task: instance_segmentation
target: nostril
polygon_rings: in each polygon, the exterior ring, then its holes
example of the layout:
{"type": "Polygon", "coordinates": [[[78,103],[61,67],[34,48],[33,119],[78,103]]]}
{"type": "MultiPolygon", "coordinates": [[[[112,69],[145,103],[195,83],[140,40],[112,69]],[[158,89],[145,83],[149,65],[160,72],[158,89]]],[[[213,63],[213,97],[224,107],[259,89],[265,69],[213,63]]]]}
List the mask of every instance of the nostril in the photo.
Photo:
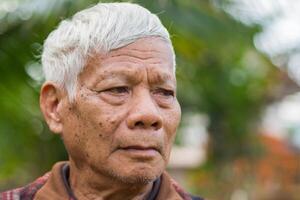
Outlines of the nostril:
{"type": "Polygon", "coordinates": [[[155,121],[157,122],[154,122],[151,126],[156,130],[160,129],[162,127],[162,123],[159,121],[155,121]]]}
{"type": "Polygon", "coordinates": [[[144,126],[144,123],[141,121],[137,121],[135,124],[136,127],[140,127],[144,126]]]}
{"type": "Polygon", "coordinates": [[[161,118],[153,115],[144,115],[138,114],[140,115],[132,115],[126,120],[127,122],[128,127],[131,129],[137,128],[148,129],[150,128],[151,129],[157,130],[161,128],[162,126],[162,122],[161,118]]]}
{"type": "Polygon", "coordinates": [[[146,122],[145,124],[143,121],[138,121],[134,123],[134,127],[151,127],[157,130],[158,129],[160,128],[161,124],[161,123],[157,121],[153,123],[149,123],[148,126],[146,122]]]}
{"type": "Polygon", "coordinates": [[[152,124],[152,128],[153,127],[157,128],[159,126],[158,122],[156,122],[152,124]]]}

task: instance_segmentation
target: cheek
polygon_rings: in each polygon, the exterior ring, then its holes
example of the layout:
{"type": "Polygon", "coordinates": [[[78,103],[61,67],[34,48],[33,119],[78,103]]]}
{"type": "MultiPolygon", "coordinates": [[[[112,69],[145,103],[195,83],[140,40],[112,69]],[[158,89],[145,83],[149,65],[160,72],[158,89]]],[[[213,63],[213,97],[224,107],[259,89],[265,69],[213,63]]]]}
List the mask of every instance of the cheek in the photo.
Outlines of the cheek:
{"type": "Polygon", "coordinates": [[[80,163],[86,159],[86,157],[89,157],[89,153],[86,151],[87,147],[87,136],[88,132],[82,121],[78,115],[74,113],[67,114],[68,118],[64,124],[64,127],[62,135],[63,141],[65,145],[67,151],[70,157],[78,163],[80,163]]]}
{"type": "Polygon", "coordinates": [[[176,133],[177,128],[180,122],[181,116],[181,111],[179,105],[178,103],[177,106],[167,112],[164,113],[164,129],[166,134],[165,135],[165,148],[167,157],[169,157],[169,156],[174,139],[175,139],[176,133]]]}
{"type": "Polygon", "coordinates": [[[73,115],[77,116],[76,118],[77,124],[71,129],[76,131],[84,138],[81,138],[81,144],[84,147],[90,152],[96,153],[95,148],[98,152],[99,150],[107,152],[107,155],[114,148],[114,144],[115,132],[122,122],[123,122],[126,115],[126,109],[119,107],[117,108],[113,106],[108,105],[104,103],[99,100],[95,100],[91,101],[86,101],[80,104],[82,106],[78,106],[73,115]],[[82,144],[83,142],[86,144],[82,144]]]}
{"type": "Polygon", "coordinates": [[[85,163],[90,163],[99,162],[106,159],[110,153],[113,141],[112,135],[105,131],[110,127],[103,124],[110,120],[91,120],[91,118],[86,118],[84,114],[78,117],[77,115],[69,115],[69,121],[72,121],[74,123],[70,123],[63,134],[64,139],[64,143],[70,157],[76,162],[78,166],[82,166],[84,162],[85,163]]]}
{"type": "Polygon", "coordinates": [[[82,120],[89,124],[93,127],[91,128],[97,131],[101,130],[102,134],[108,133],[115,129],[113,128],[119,124],[122,117],[122,115],[114,107],[114,106],[109,105],[102,101],[99,97],[91,95],[87,95],[89,96],[80,96],[81,98],[80,106],[78,106],[77,110],[82,116],[82,120]]]}
{"type": "Polygon", "coordinates": [[[123,120],[124,118],[124,114],[122,113],[115,112],[111,111],[107,111],[109,112],[102,113],[102,117],[100,117],[98,118],[98,122],[99,128],[103,129],[106,133],[110,134],[115,131],[120,124],[123,120]]]}
{"type": "Polygon", "coordinates": [[[171,109],[164,113],[164,119],[165,129],[167,133],[168,137],[173,138],[175,137],[177,128],[179,125],[181,117],[181,111],[178,103],[173,109],[171,109]]]}

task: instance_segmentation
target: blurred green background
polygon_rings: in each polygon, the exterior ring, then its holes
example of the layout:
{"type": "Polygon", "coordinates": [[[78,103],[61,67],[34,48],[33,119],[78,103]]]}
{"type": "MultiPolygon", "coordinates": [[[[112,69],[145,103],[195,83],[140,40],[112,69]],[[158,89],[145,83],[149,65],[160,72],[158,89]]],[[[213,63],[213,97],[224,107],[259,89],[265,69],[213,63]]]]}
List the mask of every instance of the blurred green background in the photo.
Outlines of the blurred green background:
{"type": "MultiPolygon", "coordinates": [[[[258,23],[247,24],[230,14],[227,8],[233,5],[233,1],[186,0],[140,0],[135,1],[158,15],[171,34],[177,57],[178,96],[183,112],[183,120],[176,139],[176,147],[195,146],[186,141],[185,131],[189,125],[189,116],[200,114],[206,118],[205,132],[208,138],[204,145],[205,157],[198,165],[191,167],[183,165],[177,168],[184,177],[179,179],[190,192],[212,199],[246,200],[251,199],[300,199],[295,192],[299,186],[299,151],[295,148],[287,154],[285,148],[290,148],[285,141],[273,139],[262,134],[261,121],[267,106],[298,90],[298,86],[287,75],[286,71],[275,66],[268,55],[257,50],[253,40],[256,34],[262,31],[262,25],[258,23]],[[277,174],[286,172],[285,176],[277,178],[277,174]],[[286,168],[281,164],[290,162],[286,168]]],[[[0,0],[0,190],[20,186],[33,180],[50,169],[55,161],[68,159],[61,140],[50,132],[42,117],[39,107],[39,89],[43,79],[40,62],[40,58],[43,42],[60,21],[71,16],[76,12],[99,2],[91,0],[0,0]]],[[[170,171],[176,171],[176,165],[170,165],[170,171]]]]}

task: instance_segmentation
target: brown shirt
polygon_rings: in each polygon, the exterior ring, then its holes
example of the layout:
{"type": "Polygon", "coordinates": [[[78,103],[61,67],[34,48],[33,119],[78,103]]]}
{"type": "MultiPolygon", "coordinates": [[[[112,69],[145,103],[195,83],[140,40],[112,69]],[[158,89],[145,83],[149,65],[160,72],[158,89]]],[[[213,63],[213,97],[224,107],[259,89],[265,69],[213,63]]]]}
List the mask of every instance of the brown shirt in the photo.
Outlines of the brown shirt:
{"type": "MultiPolygon", "coordinates": [[[[17,200],[15,199],[24,200],[76,200],[70,187],[68,181],[68,166],[68,162],[58,162],[53,166],[52,170],[44,175],[33,182],[25,186],[0,193],[0,200],[17,200]]],[[[152,190],[148,200],[203,200],[202,198],[189,196],[165,171],[160,178],[154,182],[152,190]]]]}

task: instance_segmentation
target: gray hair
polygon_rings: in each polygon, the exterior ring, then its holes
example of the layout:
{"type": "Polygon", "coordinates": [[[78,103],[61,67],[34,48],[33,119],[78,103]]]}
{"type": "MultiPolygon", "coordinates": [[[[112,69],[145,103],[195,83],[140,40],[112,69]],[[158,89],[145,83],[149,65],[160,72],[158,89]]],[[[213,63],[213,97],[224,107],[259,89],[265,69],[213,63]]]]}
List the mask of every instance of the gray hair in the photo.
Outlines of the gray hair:
{"type": "MultiPolygon", "coordinates": [[[[48,37],[45,41],[41,60],[46,81],[52,81],[61,87],[66,89],[70,100],[74,99],[76,94],[77,78],[79,74],[86,65],[89,56],[96,52],[107,52],[127,45],[141,38],[149,37],[153,36],[160,37],[172,46],[168,32],[157,16],[146,9],[136,4],[128,3],[100,3],[92,7],[81,11],[77,13],[69,20],[63,20],[59,25],[57,29],[50,33],[48,37]]],[[[174,58],[174,72],[175,70],[175,55],[172,47],[174,58]]]]}

